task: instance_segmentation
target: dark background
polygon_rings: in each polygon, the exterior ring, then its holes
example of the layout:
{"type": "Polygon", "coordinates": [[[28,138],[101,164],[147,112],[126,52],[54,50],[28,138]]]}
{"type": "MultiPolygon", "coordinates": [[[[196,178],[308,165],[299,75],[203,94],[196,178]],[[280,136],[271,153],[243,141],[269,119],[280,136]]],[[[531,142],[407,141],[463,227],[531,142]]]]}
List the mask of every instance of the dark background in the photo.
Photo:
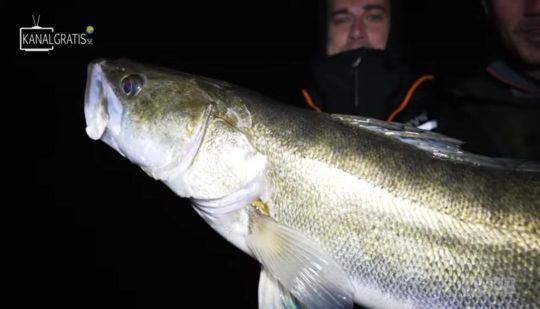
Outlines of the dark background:
{"type": "MultiPolygon", "coordinates": [[[[175,306],[254,308],[257,303],[258,264],[217,235],[191,208],[187,201],[176,196],[164,185],[155,181],[104,144],[90,140],[84,130],[83,101],[87,64],[96,57],[116,58],[124,57],[224,80],[250,88],[289,104],[304,105],[300,90],[306,83],[310,61],[319,43],[317,35],[320,19],[316,1],[291,0],[225,4],[221,1],[199,3],[176,2],[174,7],[150,2],[126,2],[120,7],[111,9],[111,4],[84,3],[71,7],[40,6],[14,9],[9,12],[11,61],[15,64],[15,87],[17,101],[9,106],[17,111],[7,114],[19,124],[10,126],[10,135],[15,136],[14,155],[30,162],[32,191],[22,198],[32,198],[31,207],[23,207],[25,225],[17,233],[25,237],[17,243],[16,259],[23,264],[17,281],[29,297],[42,298],[55,305],[72,307],[113,305],[122,307],[175,306]],[[53,26],[59,32],[83,32],[88,24],[95,28],[93,46],[60,46],[47,53],[26,53],[18,50],[18,27],[33,26],[32,14],[41,14],[40,26],[53,26]]],[[[459,77],[482,66],[487,59],[486,24],[478,1],[410,1],[411,38],[416,56],[445,79],[459,77]]]]}

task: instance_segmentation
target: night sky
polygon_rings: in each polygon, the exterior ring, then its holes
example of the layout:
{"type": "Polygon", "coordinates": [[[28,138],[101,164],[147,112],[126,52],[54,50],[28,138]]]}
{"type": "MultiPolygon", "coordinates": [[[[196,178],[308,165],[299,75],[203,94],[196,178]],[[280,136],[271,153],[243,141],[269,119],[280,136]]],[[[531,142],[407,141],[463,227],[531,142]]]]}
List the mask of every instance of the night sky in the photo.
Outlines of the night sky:
{"type": "MultiPolygon", "coordinates": [[[[257,303],[258,264],[219,236],[199,217],[187,203],[101,142],[93,141],[86,136],[83,108],[87,64],[94,58],[128,58],[227,81],[255,90],[288,104],[304,106],[300,90],[308,80],[310,63],[318,45],[319,14],[317,3],[310,1],[253,1],[249,4],[187,4],[181,1],[176,8],[154,5],[150,2],[128,2],[117,8],[89,3],[68,8],[34,7],[15,9],[9,14],[11,34],[10,46],[20,100],[13,105],[24,126],[11,128],[17,141],[16,155],[30,159],[33,206],[25,211],[27,218],[36,218],[20,233],[27,237],[20,259],[29,273],[21,278],[29,297],[42,290],[45,302],[75,308],[107,305],[144,307],[148,305],[184,308],[188,302],[200,307],[255,308],[257,303]],[[32,14],[41,15],[40,26],[49,26],[60,32],[83,32],[88,25],[94,26],[93,46],[60,46],[44,54],[18,51],[19,27],[33,26],[32,14]]],[[[413,48],[418,59],[445,78],[453,78],[482,67],[486,60],[486,25],[478,1],[415,1],[410,10],[413,48]]]]}

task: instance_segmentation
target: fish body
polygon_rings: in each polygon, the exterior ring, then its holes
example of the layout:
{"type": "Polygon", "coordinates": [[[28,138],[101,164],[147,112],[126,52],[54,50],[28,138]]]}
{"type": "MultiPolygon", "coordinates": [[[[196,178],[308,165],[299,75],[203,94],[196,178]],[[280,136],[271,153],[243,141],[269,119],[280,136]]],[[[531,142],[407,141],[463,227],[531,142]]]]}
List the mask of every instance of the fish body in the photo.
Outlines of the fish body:
{"type": "Polygon", "coordinates": [[[463,153],[447,138],[358,117],[318,113],[279,104],[258,94],[224,82],[148,66],[125,60],[112,61],[100,60],[89,65],[85,110],[88,136],[106,142],[154,178],[162,181],[180,196],[191,199],[194,208],[219,234],[262,263],[258,305],[263,308],[284,308],[304,306],[310,308],[349,308],[353,302],[372,307],[450,308],[477,307],[540,307],[540,174],[535,167],[528,171],[512,169],[496,160],[463,153]]]}

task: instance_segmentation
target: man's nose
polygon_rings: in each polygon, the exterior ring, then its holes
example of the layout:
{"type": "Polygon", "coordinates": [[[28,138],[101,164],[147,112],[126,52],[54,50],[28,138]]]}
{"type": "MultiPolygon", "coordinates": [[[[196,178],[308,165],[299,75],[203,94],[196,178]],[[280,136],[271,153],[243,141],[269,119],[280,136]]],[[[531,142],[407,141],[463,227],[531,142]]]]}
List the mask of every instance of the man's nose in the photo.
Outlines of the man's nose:
{"type": "Polygon", "coordinates": [[[365,37],[366,34],[365,29],[366,31],[364,22],[362,18],[355,18],[351,26],[349,38],[353,40],[361,39],[365,37]]]}
{"type": "Polygon", "coordinates": [[[540,0],[526,0],[525,7],[525,15],[528,16],[540,16],[540,0]]]}

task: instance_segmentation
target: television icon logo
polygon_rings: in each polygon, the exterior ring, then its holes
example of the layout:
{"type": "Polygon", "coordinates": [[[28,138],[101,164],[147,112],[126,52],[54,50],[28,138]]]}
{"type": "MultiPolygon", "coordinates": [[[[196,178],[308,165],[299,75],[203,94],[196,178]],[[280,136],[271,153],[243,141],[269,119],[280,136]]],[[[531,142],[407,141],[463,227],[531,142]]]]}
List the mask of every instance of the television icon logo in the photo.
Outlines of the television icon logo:
{"type": "Polygon", "coordinates": [[[38,16],[37,23],[32,14],[34,22],[34,27],[20,27],[20,50],[28,52],[45,52],[50,51],[54,49],[53,41],[54,29],[53,27],[42,27],[38,25],[40,16],[38,16]]]}

